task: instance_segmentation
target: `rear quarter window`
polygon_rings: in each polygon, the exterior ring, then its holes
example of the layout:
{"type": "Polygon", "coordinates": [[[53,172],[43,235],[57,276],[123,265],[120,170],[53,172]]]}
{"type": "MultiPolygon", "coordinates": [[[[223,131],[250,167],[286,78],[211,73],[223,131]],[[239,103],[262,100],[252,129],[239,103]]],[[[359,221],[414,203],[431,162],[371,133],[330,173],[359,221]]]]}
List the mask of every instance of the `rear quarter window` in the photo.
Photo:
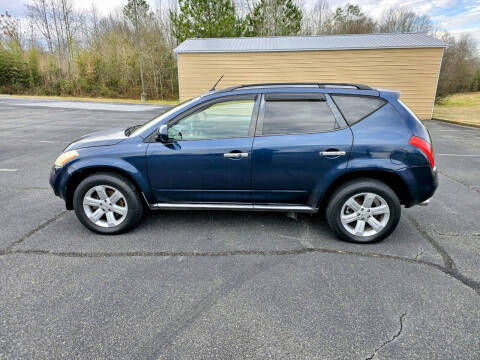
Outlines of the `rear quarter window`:
{"type": "Polygon", "coordinates": [[[387,103],[385,100],[375,97],[366,96],[346,95],[331,95],[332,98],[342,114],[345,119],[350,126],[356,123],[379,109],[387,103]]]}

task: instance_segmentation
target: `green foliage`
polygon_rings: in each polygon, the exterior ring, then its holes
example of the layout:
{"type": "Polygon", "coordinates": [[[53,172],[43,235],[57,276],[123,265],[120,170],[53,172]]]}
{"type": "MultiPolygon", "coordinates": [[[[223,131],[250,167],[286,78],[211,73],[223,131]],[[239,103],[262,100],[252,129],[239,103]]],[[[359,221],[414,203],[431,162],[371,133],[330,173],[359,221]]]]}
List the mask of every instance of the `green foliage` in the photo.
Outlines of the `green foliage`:
{"type": "Polygon", "coordinates": [[[302,12],[292,0],[261,0],[254,8],[252,13],[246,16],[246,27],[245,36],[279,36],[294,35],[299,33],[301,29],[303,15],[302,12]]]}
{"type": "Polygon", "coordinates": [[[35,86],[39,85],[40,81],[39,57],[39,54],[37,49],[34,48],[30,49],[26,52],[27,63],[28,61],[29,75],[30,75],[29,80],[30,86],[35,86]]]}
{"type": "Polygon", "coordinates": [[[179,0],[179,12],[170,11],[170,17],[173,29],[173,34],[180,43],[188,38],[204,38],[227,37],[233,37],[241,35],[243,31],[243,21],[236,16],[234,3],[230,0],[179,0]]]}
{"type": "Polygon", "coordinates": [[[16,42],[12,42],[9,48],[0,47],[0,87],[4,88],[20,89],[29,86],[30,74],[29,64],[24,59],[20,48],[16,42]]]}

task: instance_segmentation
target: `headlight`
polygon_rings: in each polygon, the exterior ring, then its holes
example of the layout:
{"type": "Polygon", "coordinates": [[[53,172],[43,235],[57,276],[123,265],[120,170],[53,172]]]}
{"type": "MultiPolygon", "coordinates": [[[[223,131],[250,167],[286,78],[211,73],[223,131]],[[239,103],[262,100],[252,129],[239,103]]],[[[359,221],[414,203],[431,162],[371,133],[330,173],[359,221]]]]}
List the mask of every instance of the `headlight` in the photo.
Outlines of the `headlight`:
{"type": "Polygon", "coordinates": [[[65,165],[68,162],[74,159],[79,156],[79,153],[75,150],[71,150],[73,151],[68,151],[63,153],[56,159],[55,164],[56,167],[61,167],[65,165]]]}

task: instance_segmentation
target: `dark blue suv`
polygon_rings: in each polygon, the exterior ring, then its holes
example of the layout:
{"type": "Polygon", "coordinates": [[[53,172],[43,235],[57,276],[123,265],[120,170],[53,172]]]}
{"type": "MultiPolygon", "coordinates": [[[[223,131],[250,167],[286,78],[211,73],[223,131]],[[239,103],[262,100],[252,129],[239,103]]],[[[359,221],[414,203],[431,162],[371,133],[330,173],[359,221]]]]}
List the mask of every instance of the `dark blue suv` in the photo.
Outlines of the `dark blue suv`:
{"type": "Polygon", "coordinates": [[[65,199],[67,209],[74,209],[79,220],[91,230],[105,234],[115,234],[129,230],[139,222],[146,208],[159,210],[176,209],[276,211],[316,213],[323,208],[330,226],[342,239],[362,243],[378,241],[389,235],[399,223],[402,203],[405,207],[426,203],[436,190],[438,183],[430,136],[421,122],[399,99],[400,92],[374,89],[364,85],[350,84],[299,84],[258,84],[241,86],[210,92],[181,104],[142,125],[100,132],[85,136],[71,143],[57,159],[51,173],[50,182],[55,194],[65,199]]]}

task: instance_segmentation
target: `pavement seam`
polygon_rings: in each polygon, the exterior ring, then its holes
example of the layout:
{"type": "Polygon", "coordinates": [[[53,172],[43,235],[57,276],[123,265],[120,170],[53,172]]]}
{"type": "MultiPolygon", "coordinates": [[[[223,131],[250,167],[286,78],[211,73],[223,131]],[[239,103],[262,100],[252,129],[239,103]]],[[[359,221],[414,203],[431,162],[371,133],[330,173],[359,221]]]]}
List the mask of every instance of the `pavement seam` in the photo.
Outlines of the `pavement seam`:
{"type": "Polygon", "coordinates": [[[475,237],[480,236],[480,232],[476,233],[460,233],[462,234],[456,233],[447,233],[441,232],[437,230],[432,228],[431,230],[440,236],[457,237],[475,237]]]}
{"type": "Polygon", "coordinates": [[[446,173],[441,172],[438,170],[437,170],[440,175],[444,176],[450,180],[462,185],[466,187],[471,190],[476,191],[474,192],[480,193],[480,190],[475,189],[475,188],[470,185],[463,182],[462,181],[445,174],[446,173]]]}
{"type": "Polygon", "coordinates": [[[474,280],[463,275],[456,270],[447,268],[443,266],[427,261],[419,260],[398,256],[374,253],[367,253],[321,248],[297,248],[299,249],[281,250],[240,250],[216,252],[198,252],[194,251],[188,252],[159,251],[155,252],[143,251],[119,252],[59,252],[39,249],[25,250],[11,250],[11,249],[0,251],[0,256],[20,254],[23,255],[46,255],[62,257],[79,258],[137,257],[215,257],[252,255],[255,256],[274,256],[297,255],[316,253],[323,253],[341,255],[394,260],[420,265],[425,265],[440,271],[449,276],[459,281],[476,292],[480,296],[480,282],[474,280]]]}
{"type": "Polygon", "coordinates": [[[30,237],[67,213],[65,209],[51,218],[45,221],[19,239],[15,241],[0,251],[0,256],[20,254],[29,255],[48,255],[64,257],[92,258],[109,257],[213,257],[247,255],[270,256],[293,255],[298,255],[312,253],[324,253],[395,260],[432,267],[457,280],[473,290],[480,296],[480,282],[474,280],[465,276],[458,271],[453,260],[450,256],[437,242],[421,229],[417,221],[407,214],[406,217],[410,219],[415,228],[440,254],[444,262],[444,267],[428,261],[418,260],[418,254],[415,259],[399,256],[375,253],[366,253],[334,249],[306,247],[287,250],[241,250],[214,252],[198,252],[194,251],[186,252],[164,251],[151,252],[147,251],[117,252],[70,252],[66,251],[60,252],[39,249],[23,250],[14,250],[13,248],[22,243],[30,237]]]}
{"type": "Polygon", "coordinates": [[[397,333],[393,335],[394,336],[390,339],[386,341],[380,346],[374,350],[373,354],[366,358],[366,360],[372,360],[378,353],[381,349],[393,341],[400,336],[403,330],[403,320],[407,313],[406,312],[402,314],[399,319],[400,325],[400,327],[397,333]]]}
{"type": "Polygon", "coordinates": [[[465,276],[461,273],[458,270],[453,259],[443,247],[439,244],[425,231],[421,228],[419,223],[411,216],[407,214],[403,215],[409,219],[411,223],[414,227],[434,248],[441,256],[445,265],[443,267],[433,263],[428,263],[433,267],[434,267],[448,275],[453,277],[467,286],[471,288],[480,296],[480,282],[465,276]]]}
{"type": "Polygon", "coordinates": [[[31,236],[37,232],[41,230],[47,226],[51,223],[58,219],[62,216],[67,212],[67,210],[63,210],[63,211],[57,214],[53,217],[43,222],[26,234],[19,239],[13,242],[9,245],[2,251],[0,251],[0,255],[8,254],[8,253],[12,251],[13,247],[20,244],[26,240],[31,236]]]}
{"type": "Polygon", "coordinates": [[[408,214],[404,214],[410,221],[410,222],[414,227],[431,245],[441,256],[443,260],[445,267],[452,270],[456,271],[457,269],[453,259],[444,248],[433,239],[427,232],[423,230],[418,222],[413,217],[408,214]]]}
{"type": "Polygon", "coordinates": [[[414,257],[414,260],[418,260],[418,258],[424,254],[423,249],[421,249],[419,253],[414,257]]]}

